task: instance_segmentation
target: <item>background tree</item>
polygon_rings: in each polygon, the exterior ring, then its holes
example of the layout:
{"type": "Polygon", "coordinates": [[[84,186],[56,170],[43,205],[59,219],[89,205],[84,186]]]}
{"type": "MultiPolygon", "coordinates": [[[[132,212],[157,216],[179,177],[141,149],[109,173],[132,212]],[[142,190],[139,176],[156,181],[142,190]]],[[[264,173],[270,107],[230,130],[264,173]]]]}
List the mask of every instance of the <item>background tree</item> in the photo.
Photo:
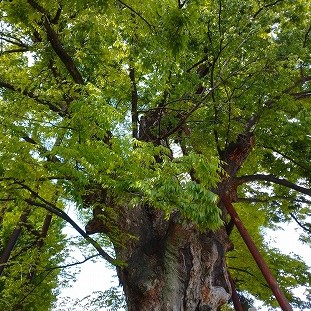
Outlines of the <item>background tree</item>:
{"type": "MultiPolygon", "coordinates": [[[[300,285],[310,286],[308,267],[300,259],[282,255],[264,243],[263,229],[294,219],[305,231],[304,242],[309,243],[310,149],[310,59],[311,5],[309,1],[190,1],[110,1],[14,0],[1,2],[1,61],[0,65],[1,111],[1,144],[0,161],[3,226],[1,233],[5,245],[14,229],[24,225],[28,230],[21,240],[18,262],[46,269],[48,260],[60,261],[55,255],[62,245],[60,231],[63,220],[70,223],[86,241],[109,262],[117,266],[119,279],[123,286],[129,310],[215,310],[228,301],[232,293],[226,272],[228,267],[238,289],[251,293],[269,305],[276,304],[232,227],[232,223],[218,197],[226,195],[236,206],[274,272],[278,271],[278,279],[292,305],[301,308],[309,305],[293,295],[292,289],[300,285]],[[85,232],[66,213],[64,207],[69,202],[74,202],[78,213],[86,225],[85,232]],[[114,246],[115,257],[109,254],[102,240],[95,241],[90,234],[101,232],[114,246]],[[38,229],[47,213],[57,219],[53,230],[38,229]],[[44,243],[31,243],[32,226],[36,228],[44,243]],[[31,220],[22,225],[18,218],[26,211],[31,220]],[[232,240],[237,248],[229,254],[226,266],[226,252],[233,249],[232,240]],[[52,245],[56,252],[49,253],[45,246],[52,245]],[[6,202],[14,209],[14,222],[6,202]]],[[[16,280],[18,268],[11,253],[6,265],[3,287],[13,296],[17,288],[4,284],[16,280]]],[[[30,289],[23,303],[33,294],[30,289]]],[[[31,273],[30,281],[34,280],[36,274],[31,273]]]]}

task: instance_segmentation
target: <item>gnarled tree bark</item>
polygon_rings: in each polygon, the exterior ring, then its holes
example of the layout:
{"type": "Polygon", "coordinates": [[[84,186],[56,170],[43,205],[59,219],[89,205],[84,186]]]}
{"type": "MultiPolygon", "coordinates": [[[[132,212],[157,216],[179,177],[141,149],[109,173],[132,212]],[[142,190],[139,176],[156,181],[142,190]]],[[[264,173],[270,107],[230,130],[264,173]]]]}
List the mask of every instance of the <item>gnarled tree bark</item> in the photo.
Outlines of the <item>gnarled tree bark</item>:
{"type": "MultiPolygon", "coordinates": [[[[125,267],[118,268],[118,274],[120,281],[123,286],[129,311],[145,311],[149,310],[162,311],[172,310],[181,311],[190,311],[219,310],[220,306],[228,302],[232,293],[225,262],[225,253],[233,248],[224,227],[215,232],[208,230],[201,233],[196,226],[182,219],[178,212],[171,215],[170,219],[166,220],[163,213],[145,204],[136,207],[124,206],[118,208],[120,212],[117,221],[117,227],[135,238],[128,240],[125,245],[115,247],[117,258],[125,263],[125,267]]],[[[252,149],[254,142],[253,134],[240,135],[236,142],[228,145],[227,149],[222,152],[222,159],[228,164],[224,167],[226,171],[217,189],[218,194],[226,193],[233,201],[236,197],[236,185],[234,177],[252,149]]],[[[94,212],[94,218],[87,224],[86,229],[88,233],[103,232],[109,236],[111,232],[106,222],[107,218],[104,211],[100,212],[97,208],[94,212]]],[[[223,210],[225,219],[225,210],[220,206],[223,210]]]]}

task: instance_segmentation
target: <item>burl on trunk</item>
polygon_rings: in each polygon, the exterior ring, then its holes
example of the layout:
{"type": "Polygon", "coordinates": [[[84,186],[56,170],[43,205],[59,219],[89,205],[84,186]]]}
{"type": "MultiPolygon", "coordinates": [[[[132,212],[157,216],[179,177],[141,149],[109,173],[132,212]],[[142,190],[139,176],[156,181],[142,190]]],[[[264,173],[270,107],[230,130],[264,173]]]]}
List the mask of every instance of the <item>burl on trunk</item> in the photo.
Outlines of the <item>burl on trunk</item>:
{"type": "MultiPolygon", "coordinates": [[[[129,311],[167,311],[171,310],[182,311],[193,311],[216,310],[231,298],[231,290],[227,275],[225,263],[225,253],[231,245],[224,229],[216,232],[209,231],[201,234],[195,226],[181,220],[177,213],[168,220],[165,220],[163,213],[155,210],[146,205],[136,207],[124,207],[118,222],[123,231],[131,234],[134,238],[129,239],[124,246],[115,247],[117,258],[125,262],[126,266],[117,270],[120,281],[123,286],[129,311]]],[[[88,233],[103,232],[108,235],[107,226],[102,225],[102,219],[99,214],[89,222],[86,228],[88,233]]]]}

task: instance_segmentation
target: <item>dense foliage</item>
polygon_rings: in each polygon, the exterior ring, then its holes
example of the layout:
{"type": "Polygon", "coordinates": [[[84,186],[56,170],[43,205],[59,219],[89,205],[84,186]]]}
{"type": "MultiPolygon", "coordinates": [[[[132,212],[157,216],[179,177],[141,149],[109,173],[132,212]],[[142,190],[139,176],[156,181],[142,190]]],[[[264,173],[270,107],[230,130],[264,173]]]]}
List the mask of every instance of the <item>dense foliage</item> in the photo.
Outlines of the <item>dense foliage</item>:
{"type": "MultiPolygon", "coordinates": [[[[163,211],[167,218],[176,210],[188,221],[192,221],[202,230],[218,228],[229,220],[223,216],[218,206],[218,185],[230,174],[232,197],[243,220],[263,253],[290,301],[301,310],[311,305],[294,296],[292,290],[303,284],[310,291],[311,275],[307,265],[297,257],[285,256],[265,243],[263,228],[295,220],[304,230],[303,242],[310,244],[311,147],[311,58],[311,2],[307,0],[248,1],[234,0],[135,1],[107,0],[40,0],[2,0],[1,5],[0,54],[0,167],[1,251],[5,247],[14,228],[20,226],[22,232],[0,279],[0,309],[16,309],[21,302],[26,310],[39,310],[34,303],[46,311],[53,300],[51,289],[57,287],[57,268],[44,278],[44,274],[59,263],[63,247],[61,229],[64,221],[68,222],[109,262],[123,265],[105,251],[106,246],[90,238],[64,211],[68,202],[74,202],[82,221],[87,224],[93,207],[106,205],[109,239],[115,245],[120,245],[133,238],[116,225],[118,210],[101,201],[103,196],[113,198],[113,207],[124,204],[136,205],[145,202],[163,211]],[[234,172],[228,171],[226,153],[238,138],[255,137],[251,151],[234,172]],[[54,215],[46,237],[39,236],[46,213],[54,215]],[[24,276],[29,272],[27,267],[36,268],[35,276],[24,276]],[[20,221],[22,213],[27,213],[26,220],[20,221]]],[[[237,233],[234,229],[230,237],[234,241],[235,251],[228,253],[228,265],[238,290],[250,293],[270,306],[277,306],[275,301],[237,233]]]]}

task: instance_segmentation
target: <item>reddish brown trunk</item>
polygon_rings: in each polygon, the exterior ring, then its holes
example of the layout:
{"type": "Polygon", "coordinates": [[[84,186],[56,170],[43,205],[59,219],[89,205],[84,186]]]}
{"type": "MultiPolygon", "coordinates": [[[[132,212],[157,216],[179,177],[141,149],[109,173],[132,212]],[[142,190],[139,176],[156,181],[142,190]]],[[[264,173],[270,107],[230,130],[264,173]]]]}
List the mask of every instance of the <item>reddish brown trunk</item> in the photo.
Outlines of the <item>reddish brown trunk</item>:
{"type": "MultiPolygon", "coordinates": [[[[231,295],[231,290],[227,275],[224,256],[230,244],[225,231],[211,232],[200,233],[192,224],[182,224],[177,214],[166,221],[163,214],[146,206],[133,208],[124,208],[119,222],[124,231],[136,237],[128,240],[125,247],[116,247],[116,253],[118,258],[126,263],[126,267],[119,269],[118,273],[120,281],[123,285],[129,311],[165,311],[170,310],[187,311],[216,310],[228,301],[231,295]]],[[[98,231],[99,227],[93,219],[87,226],[89,232],[98,231]]],[[[103,226],[103,230],[107,230],[107,226],[103,226]]]]}

